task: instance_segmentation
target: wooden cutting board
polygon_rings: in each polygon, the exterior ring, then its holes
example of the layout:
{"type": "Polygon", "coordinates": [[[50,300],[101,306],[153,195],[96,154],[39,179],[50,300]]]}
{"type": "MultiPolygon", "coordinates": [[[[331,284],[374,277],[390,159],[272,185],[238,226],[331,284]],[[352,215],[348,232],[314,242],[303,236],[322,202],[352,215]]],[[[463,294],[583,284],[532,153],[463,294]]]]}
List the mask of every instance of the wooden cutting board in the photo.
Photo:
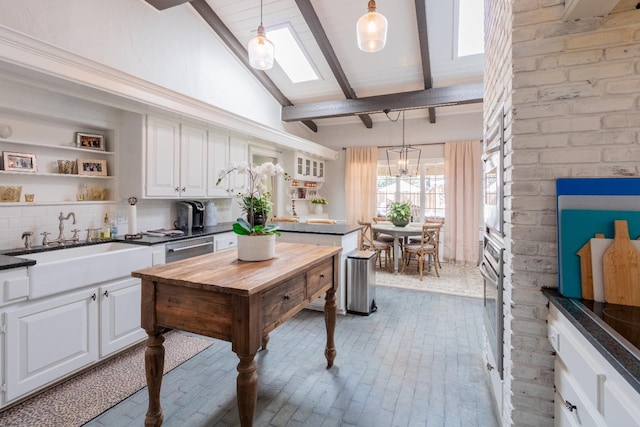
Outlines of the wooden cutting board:
{"type": "MultiPolygon", "coordinates": [[[[582,299],[594,300],[594,286],[592,260],[592,239],[589,240],[577,253],[580,258],[581,285],[582,291],[582,299]]],[[[604,238],[604,234],[599,233],[594,236],[598,239],[604,238]]]]}
{"type": "MultiPolygon", "coordinates": [[[[613,241],[613,239],[603,238],[593,238],[589,240],[591,244],[590,246],[592,261],[592,270],[593,292],[593,300],[599,302],[605,302],[604,291],[603,264],[603,254],[613,241]]],[[[632,244],[640,251],[640,240],[632,240],[632,244]]]]}
{"type": "Polygon", "coordinates": [[[612,243],[605,251],[603,255],[603,274],[605,301],[610,303],[636,306],[640,306],[640,253],[632,243],[629,237],[628,226],[627,221],[621,220],[615,220],[614,225],[615,235],[612,243]]]}

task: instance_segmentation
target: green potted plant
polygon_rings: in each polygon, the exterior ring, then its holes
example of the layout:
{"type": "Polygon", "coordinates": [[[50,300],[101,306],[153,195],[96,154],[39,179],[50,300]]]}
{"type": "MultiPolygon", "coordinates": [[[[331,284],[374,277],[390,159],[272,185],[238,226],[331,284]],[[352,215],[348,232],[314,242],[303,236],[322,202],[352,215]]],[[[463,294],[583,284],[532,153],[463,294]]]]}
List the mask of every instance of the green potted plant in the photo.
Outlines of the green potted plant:
{"type": "Polygon", "coordinates": [[[326,199],[322,197],[316,196],[310,200],[310,202],[314,208],[314,213],[318,215],[322,214],[323,210],[323,206],[327,205],[327,201],[326,199]]]}
{"type": "Polygon", "coordinates": [[[388,216],[389,221],[390,221],[396,226],[400,227],[404,227],[409,224],[411,217],[411,205],[407,202],[395,202],[391,204],[388,216]]]}

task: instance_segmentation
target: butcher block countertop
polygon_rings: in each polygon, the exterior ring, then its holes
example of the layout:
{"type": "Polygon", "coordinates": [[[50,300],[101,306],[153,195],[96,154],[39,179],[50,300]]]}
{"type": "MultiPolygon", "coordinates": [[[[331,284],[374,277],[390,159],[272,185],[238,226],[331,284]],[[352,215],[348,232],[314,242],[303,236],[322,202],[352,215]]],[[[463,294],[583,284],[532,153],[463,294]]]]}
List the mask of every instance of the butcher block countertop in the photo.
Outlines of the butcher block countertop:
{"type": "Polygon", "coordinates": [[[286,278],[295,276],[302,270],[304,266],[309,267],[316,260],[320,263],[324,258],[341,252],[341,247],[285,243],[276,243],[276,257],[270,260],[258,262],[241,261],[237,259],[237,251],[223,251],[199,256],[167,264],[160,265],[132,272],[132,276],[143,279],[152,280],[159,278],[172,285],[201,289],[209,289],[224,293],[244,295],[253,295],[269,288],[286,278]]]}

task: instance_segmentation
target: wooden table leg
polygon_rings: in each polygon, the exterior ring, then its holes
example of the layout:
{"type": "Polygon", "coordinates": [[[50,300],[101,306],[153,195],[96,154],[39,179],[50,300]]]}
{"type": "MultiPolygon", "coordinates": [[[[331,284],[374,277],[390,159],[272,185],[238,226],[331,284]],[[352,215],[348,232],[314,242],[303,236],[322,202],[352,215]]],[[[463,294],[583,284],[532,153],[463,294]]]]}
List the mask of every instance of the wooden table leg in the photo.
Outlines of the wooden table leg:
{"type": "Polygon", "coordinates": [[[145,351],[145,368],[149,399],[148,409],[145,419],[145,427],[156,427],[161,425],[163,421],[163,415],[160,403],[160,392],[164,366],[165,349],[163,345],[165,338],[161,333],[163,328],[159,328],[152,331],[148,331],[147,347],[145,351]]]}
{"type": "Polygon", "coordinates": [[[337,308],[335,292],[335,289],[330,289],[326,292],[324,313],[327,337],[327,341],[325,349],[325,356],[328,362],[327,369],[331,368],[337,353],[334,340],[334,333],[336,324],[337,308]]]}
{"type": "Polygon", "coordinates": [[[257,403],[257,365],[254,359],[256,352],[246,356],[238,355],[240,361],[237,367],[238,374],[237,379],[237,401],[241,426],[246,427],[252,427],[257,403]]]}
{"type": "Polygon", "coordinates": [[[261,350],[266,350],[267,348],[268,343],[270,339],[269,334],[265,334],[262,338],[261,345],[261,350]]]}

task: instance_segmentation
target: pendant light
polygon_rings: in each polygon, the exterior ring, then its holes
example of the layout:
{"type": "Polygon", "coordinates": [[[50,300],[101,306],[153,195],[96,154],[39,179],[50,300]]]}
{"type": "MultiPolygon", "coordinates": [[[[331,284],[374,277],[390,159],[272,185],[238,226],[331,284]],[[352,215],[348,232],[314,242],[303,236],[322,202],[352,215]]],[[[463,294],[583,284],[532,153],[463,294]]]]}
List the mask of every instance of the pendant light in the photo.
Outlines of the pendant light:
{"type": "MultiPolygon", "coordinates": [[[[389,172],[389,176],[417,176],[420,163],[421,151],[422,150],[405,145],[405,115],[403,110],[402,112],[402,146],[399,148],[391,148],[386,150],[387,154],[387,159],[389,172]],[[410,159],[415,158],[417,157],[415,170],[412,170],[410,166],[410,159]],[[397,168],[397,172],[395,175],[391,170],[397,168]]],[[[383,110],[391,122],[395,122],[398,120],[400,113],[395,120],[391,119],[388,114],[389,110],[383,110]]]]}
{"type": "Polygon", "coordinates": [[[376,12],[376,4],[375,0],[370,0],[368,3],[368,12],[357,20],[357,42],[360,49],[366,52],[377,52],[384,48],[386,43],[387,31],[387,19],[382,15],[376,12]]]}
{"type": "Polygon", "coordinates": [[[248,44],[248,50],[249,62],[252,67],[259,70],[268,70],[272,68],[274,63],[274,56],[275,48],[272,42],[267,39],[266,36],[265,30],[262,23],[262,0],[260,1],[260,24],[257,30],[257,36],[250,40],[248,44]]]}

